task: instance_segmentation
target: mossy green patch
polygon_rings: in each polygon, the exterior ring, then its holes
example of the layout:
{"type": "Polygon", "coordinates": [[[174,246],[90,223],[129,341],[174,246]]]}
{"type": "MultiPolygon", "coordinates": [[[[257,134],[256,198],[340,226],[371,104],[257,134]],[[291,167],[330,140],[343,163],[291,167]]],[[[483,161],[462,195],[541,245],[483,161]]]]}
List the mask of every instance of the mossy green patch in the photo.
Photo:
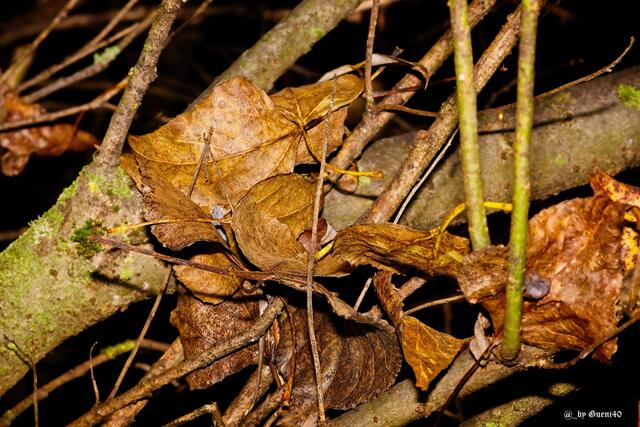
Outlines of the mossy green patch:
{"type": "Polygon", "coordinates": [[[554,157],[553,161],[556,166],[561,167],[567,164],[568,162],[568,160],[565,156],[561,154],[558,154],[554,157]]]}
{"type": "Polygon", "coordinates": [[[94,63],[106,64],[114,60],[119,54],[122,50],[117,46],[110,46],[105,48],[102,52],[95,53],[93,56],[94,63]]]}
{"type": "Polygon", "coordinates": [[[89,239],[90,236],[101,235],[105,232],[104,228],[100,222],[92,220],[87,220],[83,226],[75,230],[72,234],[70,240],[79,244],[76,251],[81,255],[86,257],[90,257],[94,255],[102,249],[100,244],[89,239]]]}
{"type": "Polygon", "coordinates": [[[640,110],[640,90],[633,86],[624,84],[620,84],[617,89],[618,96],[621,101],[626,107],[638,110],[640,110]]]}
{"type": "Polygon", "coordinates": [[[135,345],[135,340],[127,340],[120,343],[101,349],[100,354],[106,355],[109,359],[113,359],[122,354],[128,352],[132,351],[135,345]]]}
{"type": "Polygon", "coordinates": [[[322,38],[325,34],[325,32],[323,29],[316,27],[312,27],[310,31],[311,31],[312,36],[317,39],[318,39],[322,38]]]}
{"type": "Polygon", "coordinates": [[[111,176],[107,179],[103,175],[88,173],[88,188],[90,192],[94,194],[99,193],[103,193],[110,197],[115,196],[122,198],[129,198],[133,193],[130,184],[130,180],[128,176],[121,168],[117,168],[111,176]]]}

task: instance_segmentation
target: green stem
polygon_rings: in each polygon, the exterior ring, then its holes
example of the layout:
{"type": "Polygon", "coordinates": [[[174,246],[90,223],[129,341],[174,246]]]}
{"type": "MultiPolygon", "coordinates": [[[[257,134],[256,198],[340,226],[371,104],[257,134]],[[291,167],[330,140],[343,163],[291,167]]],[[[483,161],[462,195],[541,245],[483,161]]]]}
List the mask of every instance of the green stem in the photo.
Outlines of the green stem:
{"type": "Polygon", "coordinates": [[[449,0],[450,8],[453,38],[457,99],[464,184],[470,235],[473,249],[477,250],[490,245],[490,241],[483,202],[484,198],[480,170],[480,159],[478,143],[476,92],[473,68],[473,59],[470,29],[467,10],[467,0],[449,0]]]}
{"type": "Polygon", "coordinates": [[[522,308],[522,298],[525,269],[528,223],[528,215],[530,192],[529,163],[529,146],[532,130],[534,106],[534,99],[533,95],[537,21],[540,9],[540,3],[536,0],[522,0],[522,17],[517,84],[516,124],[514,148],[514,177],[513,210],[511,218],[510,245],[507,283],[506,292],[506,307],[503,345],[500,353],[504,360],[514,360],[520,349],[520,335],[522,308]]]}

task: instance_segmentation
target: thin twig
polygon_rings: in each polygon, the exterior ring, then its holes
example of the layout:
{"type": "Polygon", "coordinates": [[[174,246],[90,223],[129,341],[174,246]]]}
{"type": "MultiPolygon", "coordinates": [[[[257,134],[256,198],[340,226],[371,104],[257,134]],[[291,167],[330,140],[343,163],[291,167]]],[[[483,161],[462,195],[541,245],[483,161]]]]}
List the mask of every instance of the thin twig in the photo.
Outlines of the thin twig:
{"type": "Polygon", "coordinates": [[[55,112],[48,113],[22,120],[0,124],[0,132],[18,129],[55,121],[62,118],[97,109],[102,107],[112,98],[125,88],[128,80],[124,79],[114,86],[98,96],[88,103],[55,112]]]}
{"type": "Polygon", "coordinates": [[[622,53],[612,62],[606,66],[588,75],[581,78],[568,83],[544,93],[536,96],[536,100],[551,96],[575,86],[594,79],[605,73],[611,72],[616,65],[625,57],[635,43],[635,38],[631,36],[629,43],[622,53]]]}
{"type": "Polygon", "coordinates": [[[208,134],[203,135],[204,144],[195,170],[192,177],[192,180],[188,189],[187,196],[190,198],[194,189],[203,164],[206,160],[210,152],[210,144],[213,132],[211,128],[208,134]]]}
{"type": "Polygon", "coordinates": [[[405,198],[393,221],[394,224],[397,224],[411,201],[417,192],[419,190],[448,151],[458,131],[457,130],[452,133],[444,147],[440,151],[429,167],[417,183],[413,187],[409,193],[405,198]]]}
{"type": "Polygon", "coordinates": [[[213,421],[213,426],[218,427],[222,427],[226,425],[222,420],[220,412],[216,403],[215,402],[210,404],[206,404],[183,416],[180,417],[169,423],[166,424],[162,427],[176,427],[187,423],[207,414],[211,414],[213,421]]]}
{"type": "Polygon", "coordinates": [[[520,351],[522,305],[527,243],[529,201],[530,197],[529,148],[533,124],[534,104],[535,53],[536,45],[537,23],[541,5],[538,0],[522,0],[522,25],[518,61],[516,123],[514,149],[514,167],[513,192],[506,291],[505,314],[503,340],[499,356],[506,361],[514,360],[520,351]]]}
{"type": "MultiPolygon", "coordinates": [[[[345,141],[332,162],[333,166],[340,169],[347,169],[360,154],[364,148],[382,129],[395,116],[394,112],[382,112],[376,115],[365,115],[362,120],[345,141]]],[[[451,31],[447,31],[429,50],[418,62],[432,74],[442,65],[452,52],[452,36],[451,31]]],[[[393,87],[393,93],[379,103],[387,105],[403,105],[414,95],[415,91],[424,87],[419,77],[412,73],[408,73],[393,87]]],[[[473,27],[482,20],[493,6],[496,0],[474,0],[469,7],[469,25],[473,27]]],[[[339,178],[340,174],[332,174],[329,179],[334,182],[339,178]]]]}
{"type": "Polygon", "coordinates": [[[157,75],[156,66],[161,52],[172,25],[184,3],[182,0],[162,0],[137,63],[131,71],[127,88],[124,93],[112,118],[103,140],[100,151],[95,160],[97,167],[107,173],[118,165],[125,139],[136,112],[148,87],[157,75]]]}
{"type": "Polygon", "coordinates": [[[154,317],[157,311],[163,296],[165,293],[172,275],[173,269],[169,268],[164,279],[164,286],[161,292],[158,293],[156,297],[153,305],[138,337],[135,345],[133,349],[130,353],[116,381],[112,390],[107,399],[108,400],[113,399],[116,395],[122,382],[138,351],[142,342],[144,339],[154,317]]]}
{"type": "Polygon", "coordinates": [[[20,56],[4,74],[0,75],[0,84],[4,83],[15,71],[18,66],[28,57],[33,54],[50,33],[68,14],[77,4],[80,0],[69,0],[58,13],[51,22],[22,53],[20,56]]]}
{"type": "Polygon", "coordinates": [[[27,89],[41,82],[46,80],[59,71],[102,48],[106,47],[122,38],[127,36],[130,32],[135,30],[139,26],[133,25],[123,30],[88,50],[84,52],[79,51],[66,58],[61,62],[53,65],[24,83],[17,88],[18,93],[22,92],[27,89]]]}
{"type": "Polygon", "coordinates": [[[478,142],[478,134],[476,89],[473,74],[473,58],[471,38],[471,29],[468,23],[467,0],[449,0],[453,35],[457,101],[460,136],[460,149],[468,222],[469,233],[473,249],[478,250],[491,244],[488,229],[485,210],[483,203],[484,197],[481,172],[480,153],[478,142]]]}
{"type": "Polygon", "coordinates": [[[404,314],[410,314],[429,307],[437,306],[445,304],[452,302],[464,300],[466,299],[464,295],[456,295],[454,296],[437,300],[428,302],[412,308],[408,310],[404,311],[404,314]]]}
{"type": "Polygon", "coordinates": [[[112,246],[117,248],[150,256],[163,261],[169,262],[173,264],[182,265],[210,272],[227,276],[232,276],[241,279],[261,281],[276,280],[287,280],[299,283],[305,283],[304,276],[299,274],[241,270],[230,268],[217,267],[209,264],[200,263],[166,255],[140,247],[131,245],[111,239],[100,236],[92,236],[87,239],[95,242],[112,246]]]}
{"type": "Polygon", "coordinates": [[[155,15],[153,12],[140,23],[135,24],[134,29],[116,45],[113,49],[114,54],[102,55],[99,60],[95,61],[90,65],[68,76],[61,77],[53,82],[36,91],[29,94],[23,97],[24,101],[35,102],[57,91],[93,76],[105,70],[128,45],[149,26],[154,19],[155,15]]]}
{"type": "Polygon", "coordinates": [[[94,366],[93,351],[98,343],[97,340],[91,347],[89,353],[89,361],[90,377],[95,399],[94,405],[100,404],[100,393],[98,385],[95,377],[94,366]]]}
{"type": "Polygon", "coordinates": [[[420,116],[427,117],[434,117],[434,118],[438,117],[438,113],[430,111],[425,111],[407,107],[401,105],[385,104],[377,104],[374,108],[376,112],[385,111],[398,111],[420,116]]]}
{"type": "Polygon", "coordinates": [[[369,277],[365,283],[354,305],[354,310],[358,311],[359,308],[374,278],[370,277],[369,277]]]}
{"type": "Polygon", "coordinates": [[[425,278],[418,276],[414,276],[405,282],[398,290],[398,295],[402,301],[407,298],[416,291],[420,289],[427,281],[425,278]]]}
{"type": "Polygon", "coordinates": [[[324,403],[322,374],[320,362],[319,351],[315,330],[313,312],[313,277],[315,265],[315,255],[317,251],[317,232],[321,201],[323,194],[323,187],[326,164],[326,158],[328,142],[330,130],[330,120],[333,108],[335,96],[337,88],[337,79],[334,78],[333,86],[328,111],[325,120],[325,128],[320,156],[320,168],[317,180],[316,191],[313,209],[313,217],[311,231],[311,240],[308,261],[306,289],[306,302],[309,339],[313,362],[316,382],[317,400],[319,419],[320,423],[326,423],[324,403]]]}
{"type": "MultiPolygon", "coordinates": [[[[100,354],[95,357],[90,356],[88,360],[73,368],[38,389],[37,398],[38,401],[45,399],[54,391],[65,384],[73,380],[83,376],[94,368],[104,363],[115,359],[116,357],[129,351],[133,348],[134,344],[133,340],[128,341],[102,350],[100,354]]],[[[0,426],[8,426],[22,413],[33,404],[33,399],[30,397],[24,399],[3,414],[0,418],[0,426]]],[[[159,351],[166,351],[167,346],[163,343],[150,340],[143,340],[141,344],[143,348],[159,351]]]]}
{"type": "Polygon", "coordinates": [[[93,408],[71,424],[71,426],[88,426],[98,424],[111,414],[131,403],[149,396],[156,390],[196,370],[209,365],[215,361],[258,340],[271,326],[283,308],[283,302],[278,298],[274,298],[264,312],[254,323],[250,328],[204,351],[192,359],[186,360],[172,368],[160,374],[144,379],[131,389],[116,397],[112,400],[104,403],[93,408]]]}
{"type": "MultiPolygon", "coordinates": [[[[414,145],[400,169],[384,191],[377,199],[360,221],[374,223],[385,221],[390,218],[403,201],[405,195],[418,181],[422,172],[430,162],[455,129],[457,124],[457,108],[454,94],[443,105],[437,118],[428,130],[418,132],[414,140],[414,145]]],[[[506,23],[478,61],[474,69],[476,86],[476,90],[481,90],[516,44],[519,31],[520,19],[520,8],[509,16],[506,23]]]]}
{"type": "Polygon", "coordinates": [[[372,58],[374,46],[374,42],[379,10],[379,0],[371,0],[371,7],[370,18],[366,43],[365,64],[365,95],[367,106],[367,111],[370,112],[374,103],[372,81],[372,58]]]}

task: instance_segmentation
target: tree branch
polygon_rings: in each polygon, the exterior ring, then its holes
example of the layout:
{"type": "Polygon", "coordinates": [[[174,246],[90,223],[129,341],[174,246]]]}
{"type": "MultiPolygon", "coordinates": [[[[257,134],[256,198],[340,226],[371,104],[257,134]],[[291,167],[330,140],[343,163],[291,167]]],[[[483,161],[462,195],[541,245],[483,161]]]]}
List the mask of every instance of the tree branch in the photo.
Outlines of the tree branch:
{"type": "Polygon", "coordinates": [[[140,382],[134,387],[112,400],[96,406],[80,418],[69,425],[73,426],[87,426],[99,423],[116,411],[132,403],[149,396],[153,391],[198,369],[207,366],[216,360],[258,340],[268,329],[285,306],[280,298],[274,298],[262,314],[249,329],[203,352],[193,359],[187,360],[163,373],[149,378],[140,382]]]}
{"type": "MultiPolygon", "coordinates": [[[[618,97],[618,85],[625,84],[640,87],[640,66],[586,82],[551,96],[536,100],[531,146],[531,198],[540,200],[570,188],[586,184],[595,165],[612,174],[640,164],[640,111],[625,106],[618,97]]],[[[324,215],[335,228],[341,228],[354,222],[372,204],[372,200],[386,188],[410,149],[414,134],[379,140],[368,149],[357,164],[361,170],[384,170],[384,180],[361,181],[358,189],[352,196],[333,191],[326,196],[324,215]]],[[[515,127],[515,107],[511,106],[479,112],[480,142],[485,196],[488,200],[508,201],[512,193],[513,167],[513,131],[515,127]]],[[[419,191],[403,217],[402,223],[416,228],[429,229],[440,225],[443,218],[456,206],[463,202],[462,180],[459,174],[460,158],[456,150],[441,164],[423,188],[419,191]]]]}

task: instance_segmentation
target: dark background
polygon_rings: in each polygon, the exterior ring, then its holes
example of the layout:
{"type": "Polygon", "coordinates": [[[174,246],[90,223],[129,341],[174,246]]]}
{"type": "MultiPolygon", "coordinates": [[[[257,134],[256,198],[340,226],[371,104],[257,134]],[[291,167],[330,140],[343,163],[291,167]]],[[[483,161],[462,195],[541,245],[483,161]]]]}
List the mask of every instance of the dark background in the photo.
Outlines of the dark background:
{"type": "MultiPolygon", "coordinates": [[[[151,131],[184,109],[211,81],[295,5],[295,1],[258,1],[248,2],[215,0],[204,18],[182,31],[163,52],[158,69],[159,77],[147,94],[131,129],[135,135],[151,131]]],[[[541,14],[536,63],[536,93],[541,93],[594,72],[614,60],[628,44],[630,36],[638,37],[638,7],[634,1],[608,1],[567,0],[550,2],[541,14]]],[[[552,381],[567,380],[579,385],[581,390],[528,421],[525,425],[562,424],[564,410],[621,410],[623,420],[571,421],[566,424],[636,425],[638,417],[639,329],[637,325],[623,333],[611,367],[586,360],[570,370],[519,375],[475,396],[460,408],[465,417],[526,392],[543,391],[552,381]]],[[[71,183],[83,165],[91,160],[92,152],[65,155],[55,158],[33,158],[22,175],[11,178],[0,176],[0,232],[19,230],[52,206],[62,189],[71,183]]],[[[404,48],[403,59],[418,60],[448,26],[448,10],[445,0],[400,0],[381,10],[375,52],[391,53],[395,46],[404,48]]],[[[325,72],[343,64],[363,61],[369,14],[365,11],[340,24],[278,81],[275,89],[311,83],[325,72]]],[[[44,384],[87,359],[92,345],[97,342],[96,350],[137,336],[152,304],[145,301],[68,341],[38,364],[39,384],[44,384]]],[[[216,400],[223,409],[236,393],[249,373],[240,373],[207,391],[188,392],[184,385],[162,389],[137,419],[139,425],[163,424],[203,404],[216,400]]],[[[28,23],[48,23],[46,4],[62,4],[57,0],[42,2],[24,0],[17,2],[0,1],[0,67],[7,68],[14,47],[30,42],[36,34],[10,37],[28,23]]],[[[144,39],[139,37],[103,74],[52,95],[41,103],[52,111],[86,102],[121,79],[136,61],[144,39]]],[[[40,403],[41,425],[63,425],[78,417],[95,402],[88,376],[61,387],[40,403]]],[[[95,35],[104,23],[53,32],[39,49],[31,74],[63,59],[95,35]]],[[[466,304],[454,304],[449,307],[419,311],[419,318],[431,325],[460,337],[470,337],[477,310],[466,304]]],[[[515,102],[516,54],[511,54],[478,99],[480,109],[515,102]]],[[[453,89],[451,59],[432,78],[427,90],[415,96],[407,106],[435,112],[453,89]]],[[[500,0],[492,13],[473,31],[474,51],[478,58],[518,2],[500,0]]],[[[169,344],[178,335],[168,321],[176,296],[166,296],[147,336],[169,344]]],[[[108,394],[126,357],[121,357],[94,370],[103,397],[108,394]]],[[[405,304],[409,306],[455,293],[457,286],[445,281],[425,287],[405,304]]],[[[79,126],[100,138],[107,127],[111,111],[103,110],[86,114],[79,126]]],[[[385,131],[386,135],[424,128],[432,120],[401,114],[385,131]]],[[[125,0],[84,1],[71,15],[96,13],[120,9],[125,0]]],[[[0,401],[0,414],[31,393],[31,379],[29,375],[0,401]]],[[[503,241],[508,229],[508,217],[498,213],[489,219],[494,241],[503,241]]],[[[388,89],[407,71],[405,67],[389,67],[379,78],[379,89],[388,89]]],[[[563,199],[591,194],[589,188],[578,188],[532,206],[532,212],[563,199]]],[[[618,71],[640,63],[640,46],[636,45],[617,67],[618,71]]],[[[121,390],[134,384],[144,373],[132,367],[121,390]]],[[[617,176],[624,182],[640,185],[635,169],[617,176]]],[[[142,350],[136,360],[151,364],[160,354],[142,350]]],[[[33,410],[26,411],[14,425],[32,425],[33,410]]],[[[443,417],[441,425],[457,425],[456,419],[443,417]]],[[[158,2],[141,0],[141,5],[151,10],[158,2]]],[[[360,286],[352,296],[341,294],[346,301],[354,301],[360,286]]],[[[191,1],[185,6],[191,12],[200,2],[191,1]]],[[[0,249],[10,243],[10,239],[0,240],[0,249]]],[[[412,377],[406,366],[401,376],[412,377]]],[[[91,58],[77,66],[89,65],[91,58]]],[[[196,423],[209,425],[203,418],[196,423]]],[[[76,67],[62,72],[69,75],[76,67]]]]}

